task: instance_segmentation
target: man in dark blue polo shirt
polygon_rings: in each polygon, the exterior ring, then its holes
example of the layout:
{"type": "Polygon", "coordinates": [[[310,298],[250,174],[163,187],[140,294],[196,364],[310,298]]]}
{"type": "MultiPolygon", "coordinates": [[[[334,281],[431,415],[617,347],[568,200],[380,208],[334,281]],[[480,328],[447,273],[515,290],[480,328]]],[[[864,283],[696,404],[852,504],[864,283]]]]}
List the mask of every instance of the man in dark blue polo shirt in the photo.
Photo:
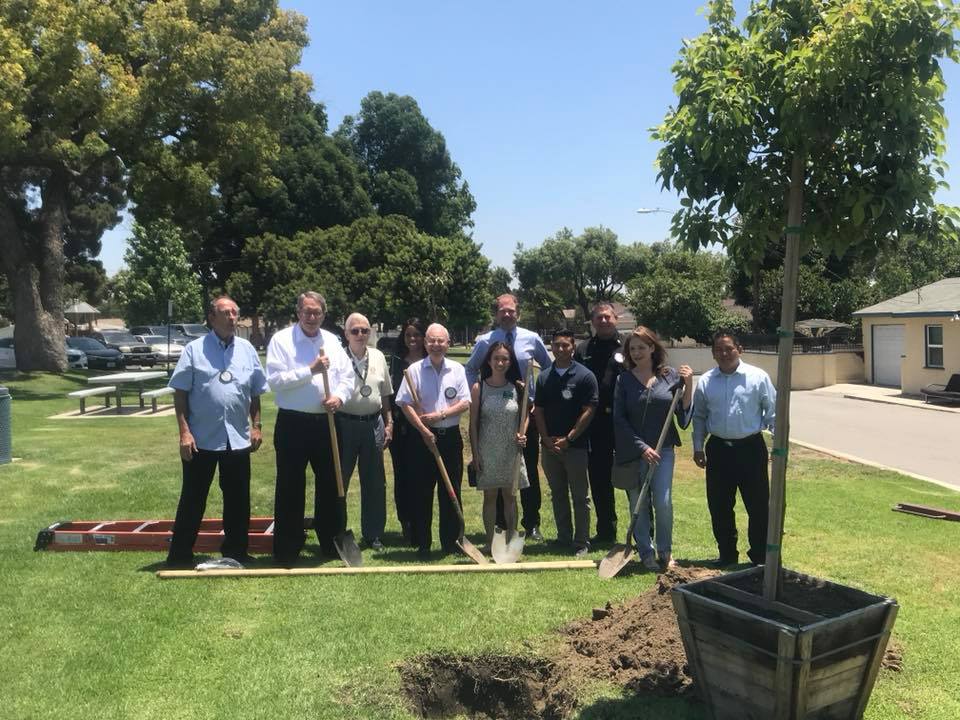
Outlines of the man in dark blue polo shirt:
{"type": "Polygon", "coordinates": [[[581,557],[589,553],[590,511],[589,486],[587,473],[589,441],[588,429],[598,403],[598,383],[593,373],[585,366],[573,360],[574,334],[565,330],[555,333],[552,343],[554,362],[550,370],[540,373],[536,383],[534,415],[543,446],[541,460],[551,491],[553,507],[559,542],[573,546],[576,557],[581,557]],[[571,523],[571,499],[573,508],[571,523]]]}

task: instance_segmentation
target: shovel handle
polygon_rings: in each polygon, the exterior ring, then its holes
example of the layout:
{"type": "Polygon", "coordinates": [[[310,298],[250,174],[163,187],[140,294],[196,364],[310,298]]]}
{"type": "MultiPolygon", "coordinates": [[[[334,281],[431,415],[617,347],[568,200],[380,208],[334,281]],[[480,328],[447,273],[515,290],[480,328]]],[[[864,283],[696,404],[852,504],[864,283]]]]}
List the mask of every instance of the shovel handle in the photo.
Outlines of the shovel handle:
{"type": "MultiPolygon", "coordinates": [[[[529,413],[529,393],[531,384],[533,380],[533,359],[531,358],[528,362],[525,381],[521,399],[520,414],[518,432],[523,428],[529,413]]],[[[519,450],[514,464],[513,475],[513,494],[516,495],[518,491],[521,469],[521,464],[523,461],[523,450],[519,450]]]]}
{"type": "MultiPolygon", "coordinates": [[[[334,470],[339,498],[345,498],[338,440],[334,416],[331,412],[327,411],[325,413],[327,417],[332,449],[334,470]]],[[[324,388],[325,399],[329,400],[331,396],[329,385],[329,380],[327,368],[323,366],[321,371],[324,388]]],[[[319,349],[319,356],[324,356],[323,347],[319,349]]]]}
{"type": "MultiPolygon", "coordinates": [[[[465,530],[465,520],[457,497],[445,465],[437,447],[434,443],[428,443],[430,451],[433,455],[450,499],[459,518],[461,526],[461,530],[460,537],[463,537],[465,530]]],[[[407,367],[404,371],[404,376],[410,393],[416,405],[420,406],[420,400],[418,392],[407,367]]]]}

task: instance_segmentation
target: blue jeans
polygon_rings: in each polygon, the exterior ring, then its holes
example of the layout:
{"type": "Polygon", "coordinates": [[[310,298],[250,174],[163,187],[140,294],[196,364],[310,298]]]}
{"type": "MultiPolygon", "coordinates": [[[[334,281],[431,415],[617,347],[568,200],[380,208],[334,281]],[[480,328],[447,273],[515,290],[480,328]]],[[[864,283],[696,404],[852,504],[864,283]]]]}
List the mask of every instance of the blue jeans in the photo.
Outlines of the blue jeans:
{"type": "MultiPolygon", "coordinates": [[[[654,554],[654,549],[650,539],[650,529],[649,506],[651,498],[653,502],[655,525],[655,537],[658,555],[665,556],[672,551],[673,508],[672,503],[672,480],[675,456],[673,447],[663,447],[660,453],[662,459],[653,472],[648,493],[640,507],[639,514],[633,536],[642,560],[654,554]]],[[[648,467],[645,462],[641,462],[638,488],[627,491],[631,513],[635,507],[648,467]]]]}

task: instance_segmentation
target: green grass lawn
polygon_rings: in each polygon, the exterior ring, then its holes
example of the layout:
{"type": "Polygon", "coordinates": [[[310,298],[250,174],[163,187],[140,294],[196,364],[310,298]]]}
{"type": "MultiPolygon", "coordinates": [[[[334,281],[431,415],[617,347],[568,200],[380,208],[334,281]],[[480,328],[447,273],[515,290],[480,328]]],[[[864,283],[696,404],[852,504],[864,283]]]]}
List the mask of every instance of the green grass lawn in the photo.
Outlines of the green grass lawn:
{"type": "MultiPolygon", "coordinates": [[[[641,572],[603,582],[591,571],[515,575],[373,576],[160,581],[155,576],[161,553],[34,553],[32,547],[37,530],[58,519],[172,518],[181,485],[173,418],[107,418],[53,421],[46,418],[76,406],[64,393],[87,384],[84,371],[61,376],[0,374],[13,396],[14,464],[0,467],[0,648],[0,717],[29,720],[70,716],[106,718],[408,718],[394,665],[408,656],[428,651],[546,653],[557,640],[552,630],[610,600],[616,602],[652,587],[653,575],[641,572]]],[[[784,554],[787,567],[897,598],[902,607],[893,633],[905,656],[903,673],[882,672],[865,717],[871,720],[910,718],[956,720],[960,707],[960,525],[890,512],[893,503],[906,501],[960,509],[960,494],[893,473],[837,462],[796,448],[791,459],[784,554]]],[[[696,561],[715,556],[701,475],[690,460],[689,435],[675,477],[675,556],[696,561]]],[[[582,718],[705,718],[702,708],[684,701],[621,696],[615,688],[585,682],[580,711],[582,718]]],[[[253,457],[253,514],[271,516],[274,478],[272,431],[276,411],[268,394],[264,406],[265,444],[253,457]]],[[[397,524],[390,516],[387,541],[395,546],[377,558],[365,550],[365,565],[415,562],[412,552],[398,547],[397,524]]],[[[480,543],[479,493],[464,488],[468,533],[480,543]]],[[[355,477],[349,495],[352,528],[359,532],[358,487],[355,477]]],[[[528,559],[565,559],[547,546],[530,544],[528,559]]],[[[544,494],[544,532],[553,536],[548,491],[544,494]]],[[[214,484],[207,515],[220,515],[220,493],[214,484]]],[[[627,524],[625,503],[618,497],[623,530],[627,524]]]]}

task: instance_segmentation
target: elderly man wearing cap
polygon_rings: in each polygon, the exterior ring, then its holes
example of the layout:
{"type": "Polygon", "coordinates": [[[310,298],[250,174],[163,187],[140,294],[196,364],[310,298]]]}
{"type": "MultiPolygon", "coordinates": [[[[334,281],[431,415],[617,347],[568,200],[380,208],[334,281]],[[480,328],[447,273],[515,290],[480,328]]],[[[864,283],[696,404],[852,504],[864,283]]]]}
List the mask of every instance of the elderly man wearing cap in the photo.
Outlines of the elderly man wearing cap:
{"type": "Polygon", "coordinates": [[[412,447],[412,468],[416,474],[413,504],[413,539],[418,548],[418,558],[428,558],[432,541],[431,532],[434,487],[437,487],[440,539],[443,550],[448,553],[457,553],[456,541],[459,535],[459,521],[457,512],[448,494],[442,486],[442,479],[433,457],[431,445],[436,447],[443,461],[459,501],[463,469],[463,442],[459,427],[460,415],[470,408],[470,394],[464,369],[460,363],[448,360],[446,354],[449,347],[449,333],[443,326],[435,323],[427,327],[426,340],[427,357],[409,366],[408,371],[419,401],[417,405],[405,378],[397,393],[396,400],[413,428],[418,430],[421,440],[412,447]]]}
{"type": "Polygon", "coordinates": [[[383,550],[382,539],[386,521],[385,477],[383,451],[392,439],[393,428],[390,399],[393,389],[384,353],[367,345],[371,331],[369,320],[360,313],[353,313],[346,319],[345,330],[349,342],[348,355],[353,367],[355,379],[353,396],[339,409],[338,416],[341,420],[341,453],[344,479],[348,482],[358,461],[361,492],[361,527],[362,535],[367,544],[376,551],[383,550]]]}

